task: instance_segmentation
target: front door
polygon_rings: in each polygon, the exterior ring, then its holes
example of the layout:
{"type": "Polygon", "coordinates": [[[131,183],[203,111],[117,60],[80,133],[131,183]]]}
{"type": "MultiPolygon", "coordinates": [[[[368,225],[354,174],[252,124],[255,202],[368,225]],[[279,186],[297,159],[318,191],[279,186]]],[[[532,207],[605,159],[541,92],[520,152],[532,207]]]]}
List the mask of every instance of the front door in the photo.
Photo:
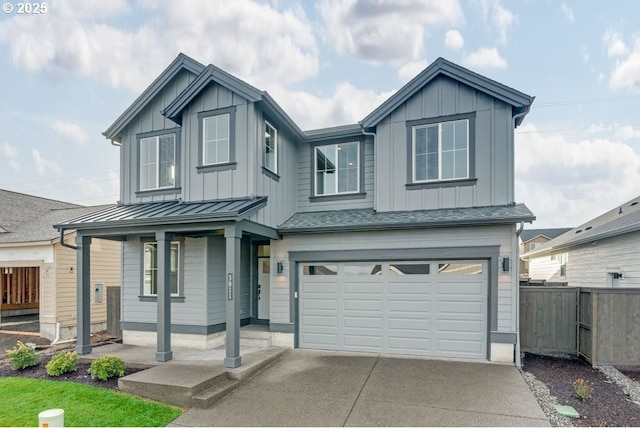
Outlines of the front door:
{"type": "Polygon", "coordinates": [[[258,280],[257,291],[258,313],[258,319],[263,319],[267,320],[270,319],[270,257],[258,257],[258,280]]]}

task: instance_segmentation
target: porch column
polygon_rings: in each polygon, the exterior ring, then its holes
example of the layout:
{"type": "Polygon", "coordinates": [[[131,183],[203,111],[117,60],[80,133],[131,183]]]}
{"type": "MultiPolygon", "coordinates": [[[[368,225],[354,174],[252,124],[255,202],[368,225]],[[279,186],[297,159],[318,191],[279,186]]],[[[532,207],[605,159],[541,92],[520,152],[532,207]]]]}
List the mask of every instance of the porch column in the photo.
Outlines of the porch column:
{"type": "Polygon", "coordinates": [[[91,346],[90,329],[91,325],[90,314],[90,298],[91,294],[90,273],[90,251],[91,237],[88,236],[76,235],[77,257],[77,267],[76,271],[77,277],[77,330],[76,351],[80,354],[87,354],[91,352],[91,346]]]}
{"type": "Polygon", "coordinates": [[[241,366],[240,348],[239,344],[240,340],[239,334],[240,326],[240,266],[241,258],[240,254],[241,244],[242,230],[236,226],[225,227],[226,249],[226,338],[225,346],[226,352],[226,357],[224,360],[224,366],[230,368],[235,368],[241,366]]]}
{"type": "Polygon", "coordinates": [[[157,344],[156,361],[164,362],[172,359],[171,342],[171,246],[172,234],[162,231],[156,232],[157,255],[157,344]]]}

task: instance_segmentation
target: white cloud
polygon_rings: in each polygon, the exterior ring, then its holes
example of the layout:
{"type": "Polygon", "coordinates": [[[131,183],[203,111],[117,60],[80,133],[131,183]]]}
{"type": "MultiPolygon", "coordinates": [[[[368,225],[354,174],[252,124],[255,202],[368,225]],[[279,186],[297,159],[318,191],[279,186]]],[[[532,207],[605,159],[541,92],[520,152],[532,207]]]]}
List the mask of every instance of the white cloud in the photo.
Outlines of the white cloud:
{"type": "Polygon", "coordinates": [[[503,69],[507,67],[507,62],[499,53],[496,47],[492,48],[481,48],[474,52],[463,57],[462,64],[468,67],[483,69],[494,68],[503,69]]]}
{"type": "Polygon", "coordinates": [[[640,139],[640,129],[636,129],[631,125],[620,125],[616,123],[609,125],[605,125],[601,123],[599,124],[592,124],[587,130],[588,134],[593,134],[600,133],[598,134],[607,133],[612,135],[616,138],[624,141],[631,140],[640,139]]]}
{"type": "Polygon", "coordinates": [[[252,81],[271,79],[286,83],[298,81],[317,74],[318,67],[317,48],[311,25],[300,7],[280,11],[267,4],[251,0],[209,1],[184,0],[179,2],[166,0],[159,5],[143,2],[134,4],[148,16],[144,23],[130,30],[116,27],[118,20],[110,19],[117,15],[129,16],[129,4],[123,1],[87,2],[61,1],[49,9],[46,20],[25,16],[16,16],[0,22],[0,42],[9,46],[14,65],[27,71],[44,70],[57,75],[71,74],[90,77],[115,87],[125,86],[139,92],[181,51],[205,63],[213,62],[242,78],[256,77],[252,81]]]}
{"type": "Polygon", "coordinates": [[[581,58],[582,58],[583,62],[588,63],[590,58],[588,45],[584,44],[580,44],[579,46],[579,50],[581,58]]]}
{"type": "Polygon", "coordinates": [[[637,178],[640,173],[640,157],[631,146],[616,139],[595,138],[572,141],[560,133],[538,133],[535,125],[527,124],[516,129],[516,196],[518,201],[526,203],[538,218],[535,227],[547,227],[576,226],[592,218],[595,214],[605,212],[615,206],[640,194],[640,182],[637,178]]]}
{"type": "Polygon", "coordinates": [[[463,14],[458,1],[421,0],[389,1],[377,1],[347,0],[339,2],[326,0],[319,6],[324,24],[324,37],[339,53],[354,55],[362,59],[376,61],[388,61],[401,63],[418,60],[424,56],[423,48],[426,28],[460,23],[463,19],[463,14]]]}
{"type": "Polygon", "coordinates": [[[426,68],[429,63],[425,60],[419,60],[417,61],[412,61],[408,62],[402,66],[398,70],[398,76],[401,82],[407,82],[418,74],[426,68]]]}
{"type": "Polygon", "coordinates": [[[636,129],[630,125],[626,125],[622,126],[619,126],[616,131],[615,136],[623,140],[640,139],[640,129],[636,129]]]}
{"type": "Polygon", "coordinates": [[[458,50],[464,47],[464,39],[462,35],[459,31],[455,30],[448,30],[445,35],[445,46],[450,49],[454,50],[458,50]]]}
{"type": "Polygon", "coordinates": [[[44,158],[37,149],[32,149],[32,159],[35,165],[36,170],[39,175],[43,176],[48,173],[51,173],[57,175],[61,174],[61,169],[59,165],[55,161],[49,160],[44,158]]]}
{"type": "Polygon", "coordinates": [[[607,48],[607,57],[616,57],[623,56],[628,53],[628,48],[624,42],[621,34],[609,28],[605,33],[603,37],[603,41],[607,48]]]}
{"type": "Polygon", "coordinates": [[[392,95],[394,91],[379,93],[369,90],[361,90],[348,83],[344,82],[337,85],[332,95],[328,97],[320,97],[304,92],[287,90],[280,86],[271,87],[269,91],[276,101],[282,106],[285,111],[290,112],[293,120],[304,130],[355,123],[361,120],[384,101],[392,95]]]}
{"type": "Polygon", "coordinates": [[[87,133],[78,125],[73,123],[56,120],[52,126],[53,129],[56,134],[64,139],[69,140],[75,143],[80,144],[85,144],[89,138],[87,133]]]}
{"type": "Polygon", "coordinates": [[[567,20],[572,23],[575,21],[573,10],[565,3],[564,2],[561,6],[561,11],[567,20]]]}
{"type": "Polygon", "coordinates": [[[485,23],[489,24],[493,29],[494,25],[498,33],[498,37],[497,39],[498,43],[505,45],[508,41],[508,32],[512,25],[517,22],[517,18],[513,13],[502,7],[499,0],[479,0],[475,3],[481,7],[482,12],[485,23]]]}
{"type": "Polygon", "coordinates": [[[8,160],[9,166],[13,169],[17,171],[21,171],[21,166],[18,160],[18,152],[16,148],[9,143],[5,142],[1,147],[1,152],[3,157],[8,160]]]}
{"type": "Polygon", "coordinates": [[[636,51],[623,60],[617,62],[610,76],[609,84],[611,88],[615,90],[619,89],[628,88],[640,91],[640,50],[636,51]]]}

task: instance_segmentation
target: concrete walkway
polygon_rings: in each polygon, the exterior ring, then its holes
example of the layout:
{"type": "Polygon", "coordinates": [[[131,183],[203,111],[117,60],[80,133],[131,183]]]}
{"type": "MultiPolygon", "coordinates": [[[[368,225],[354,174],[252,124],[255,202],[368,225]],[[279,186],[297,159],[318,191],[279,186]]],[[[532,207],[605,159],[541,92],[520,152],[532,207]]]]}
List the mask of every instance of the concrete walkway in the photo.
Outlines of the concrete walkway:
{"type": "Polygon", "coordinates": [[[173,422],[170,426],[550,426],[543,412],[517,369],[512,365],[389,357],[367,354],[355,354],[301,350],[290,350],[277,361],[209,409],[190,409],[173,422]]]}

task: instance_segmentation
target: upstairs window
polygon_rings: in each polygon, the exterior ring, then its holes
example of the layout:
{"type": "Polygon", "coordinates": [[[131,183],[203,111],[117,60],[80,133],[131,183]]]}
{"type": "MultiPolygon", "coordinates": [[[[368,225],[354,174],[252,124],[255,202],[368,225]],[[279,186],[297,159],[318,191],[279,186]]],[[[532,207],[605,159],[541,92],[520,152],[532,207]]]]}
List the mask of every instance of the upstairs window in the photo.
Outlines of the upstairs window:
{"type": "Polygon", "coordinates": [[[360,142],[350,142],[338,144],[319,146],[315,147],[315,196],[349,193],[354,193],[359,191],[360,183],[360,166],[359,162],[360,156],[360,142]]]}
{"type": "Polygon", "coordinates": [[[230,162],[230,114],[222,114],[220,115],[210,116],[202,118],[202,143],[203,156],[202,154],[203,165],[210,165],[221,164],[230,162]]]}
{"type": "Polygon", "coordinates": [[[140,163],[139,168],[140,173],[139,180],[139,187],[141,191],[171,188],[175,187],[176,171],[176,133],[170,133],[144,137],[139,137],[139,159],[140,163]]]}
{"type": "MultiPolygon", "coordinates": [[[[143,295],[148,296],[157,296],[158,284],[157,279],[158,275],[157,252],[157,242],[144,242],[144,248],[143,295]]],[[[178,242],[171,242],[170,283],[171,295],[175,296],[179,295],[180,243],[178,242]]]]}
{"type": "Polygon", "coordinates": [[[265,121],[264,142],[264,167],[275,174],[278,174],[278,145],[277,130],[269,122],[265,121]]]}
{"type": "Polygon", "coordinates": [[[451,121],[414,126],[412,130],[412,170],[413,174],[412,181],[415,183],[442,180],[452,180],[469,178],[469,119],[451,121]]]}

